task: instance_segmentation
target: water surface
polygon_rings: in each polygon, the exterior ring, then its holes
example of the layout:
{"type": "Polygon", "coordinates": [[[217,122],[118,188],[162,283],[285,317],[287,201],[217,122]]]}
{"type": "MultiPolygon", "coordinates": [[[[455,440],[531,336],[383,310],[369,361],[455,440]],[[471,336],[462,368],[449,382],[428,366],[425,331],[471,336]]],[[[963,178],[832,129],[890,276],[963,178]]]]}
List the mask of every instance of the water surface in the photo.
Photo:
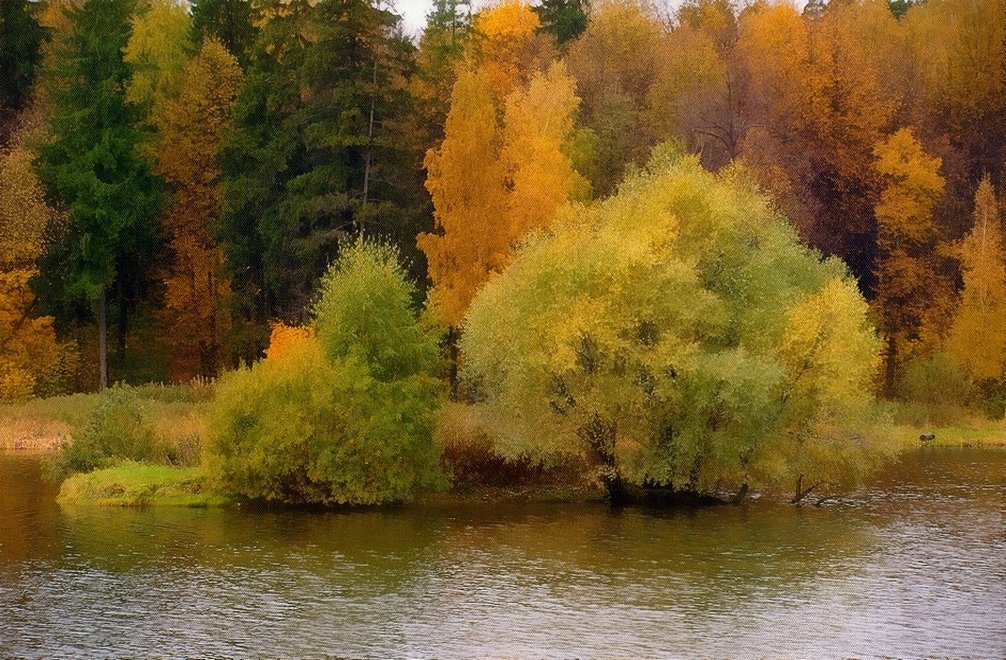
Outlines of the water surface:
{"type": "Polygon", "coordinates": [[[575,657],[846,657],[897,656],[1006,657],[1006,451],[935,449],[912,454],[870,488],[840,502],[817,508],[762,502],[687,511],[612,510],[602,505],[487,505],[339,513],[59,508],[34,459],[0,456],[0,656],[158,656],[575,657]]]}

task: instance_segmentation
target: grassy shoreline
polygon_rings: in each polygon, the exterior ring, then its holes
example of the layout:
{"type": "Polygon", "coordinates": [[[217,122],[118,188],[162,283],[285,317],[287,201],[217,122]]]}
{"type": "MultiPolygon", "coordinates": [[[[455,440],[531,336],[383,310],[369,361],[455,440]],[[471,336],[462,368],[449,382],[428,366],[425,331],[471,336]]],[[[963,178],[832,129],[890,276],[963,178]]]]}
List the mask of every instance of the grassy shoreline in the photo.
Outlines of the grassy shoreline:
{"type": "MultiPolygon", "coordinates": [[[[182,468],[142,463],[124,462],[114,467],[69,477],[61,486],[59,502],[68,505],[199,507],[233,505],[237,500],[209,491],[201,467],[182,468]]],[[[604,500],[603,490],[569,474],[541,475],[532,470],[494,483],[483,481],[495,467],[488,444],[481,448],[485,465],[454,464],[464,472],[448,492],[421,494],[413,504],[417,506],[438,506],[446,503],[579,502],[604,500]]],[[[71,440],[72,429],[81,427],[100,401],[97,394],[78,394],[12,405],[0,405],[0,453],[40,456],[52,455],[71,440]]],[[[1006,447],[1006,420],[993,421],[971,418],[952,424],[922,426],[916,423],[904,423],[894,426],[903,451],[918,447],[1006,447]],[[933,441],[923,442],[919,437],[924,434],[935,434],[933,441]]],[[[193,396],[192,390],[184,386],[145,386],[139,389],[156,426],[158,434],[175,441],[184,435],[201,436],[205,430],[204,414],[209,396],[193,396]]],[[[456,440],[464,447],[473,444],[471,429],[461,429],[456,440]]]]}
{"type": "Polygon", "coordinates": [[[196,467],[182,468],[144,463],[126,462],[114,467],[96,470],[89,473],[72,475],[62,483],[57,500],[62,505],[92,504],[102,506],[143,507],[149,506],[172,507],[213,507],[230,505],[234,500],[209,489],[202,468],[196,467]]]}
{"type": "Polygon", "coordinates": [[[904,434],[907,449],[914,444],[920,446],[943,447],[1006,447],[1006,422],[1000,421],[978,420],[952,425],[924,427],[908,426],[897,427],[898,434],[904,434]],[[931,441],[924,442],[919,438],[923,434],[932,434],[936,437],[931,441]]]}

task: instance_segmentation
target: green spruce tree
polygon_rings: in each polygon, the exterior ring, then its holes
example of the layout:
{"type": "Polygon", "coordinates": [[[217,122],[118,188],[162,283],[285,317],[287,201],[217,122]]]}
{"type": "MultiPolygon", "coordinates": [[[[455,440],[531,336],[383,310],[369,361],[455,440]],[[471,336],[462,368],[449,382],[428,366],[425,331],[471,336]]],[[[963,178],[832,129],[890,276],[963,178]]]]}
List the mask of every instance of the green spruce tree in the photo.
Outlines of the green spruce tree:
{"type": "Polygon", "coordinates": [[[3,0],[0,4],[0,136],[0,146],[6,144],[13,129],[15,116],[28,103],[41,59],[41,47],[46,35],[45,29],[39,25],[36,15],[36,3],[25,0],[3,0]]]}
{"type": "Polygon", "coordinates": [[[126,102],[124,94],[131,72],[122,55],[130,36],[130,19],[135,8],[133,0],[101,0],[69,11],[72,30],[63,43],[57,44],[46,74],[52,99],[51,140],[41,147],[38,163],[39,176],[52,202],[66,211],[66,229],[41,261],[41,272],[36,284],[41,299],[63,320],[80,307],[96,316],[99,336],[100,387],[108,386],[107,323],[110,295],[118,311],[117,330],[120,353],[124,349],[129,305],[139,295],[157,250],[155,223],[161,200],[159,180],[153,176],[135,149],[144,136],[137,128],[138,110],[126,102]]]}
{"type": "MultiPolygon", "coordinates": [[[[219,233],[233,271],[233,282],[241,308],[238,315],[260,329],[269,318],[303,319],[320,275],[337,256],[340,237],[352,234],[396,234],[421,191],[421,183],[404,146],[400,121],[409,102],[406,87],[412,46],[400,34],[397,17],[365,0],[323,0],[319,2],[269,0],[259,6],[261,30],[234,113],[235,128],[222,153],[224,210],[219,233]]],[[[261,342],[252,341],[245,349],[249,355],[261,350],[261,342]]]]}

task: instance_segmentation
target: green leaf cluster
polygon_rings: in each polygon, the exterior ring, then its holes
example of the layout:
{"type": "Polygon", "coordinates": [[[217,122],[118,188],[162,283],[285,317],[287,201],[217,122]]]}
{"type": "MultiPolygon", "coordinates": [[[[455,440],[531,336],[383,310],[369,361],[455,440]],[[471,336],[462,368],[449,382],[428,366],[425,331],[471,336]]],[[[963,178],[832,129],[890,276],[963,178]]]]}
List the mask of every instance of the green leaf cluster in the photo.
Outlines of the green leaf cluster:
{"type": "Polygon", "coordinates": [[[315,332],[282,354],[227,374],[220,380],[210,417],[210,431],[205,461],[210,474],[223,491],[272,502],[323,504],[369,504],[410,499],[420,490],[441,485],[440,451],[431,438],[441,385],[435,375],[438,351],[435,335],[421,327],[411,303],[413,291],[391,248],[359,242],[344,250],[339,262],[326,274],[316,311],[315,332]]]}
{"type": "Polygon", "coordinates": [[[155,463],[169,463],[173,455],[167,442],[157,436],[151,417],[137,392],[125,386],[117,385],[104,393],[95,409],[89,414],[86,421],[80,428],[74,429],[72,442],[64,447],[47,463],[47,470],[52,480],[59,481],[75,473],[86,473],[101,468],[107,468],[124,461],[145,461],[155,463]]]}
{"type": "Polygon", "coordinates": [[[557,461],[574,454],[588,458],[611,489],[622,482],[707,492],[721,487],[764,486],[801,479],[817,481],[857,474],[882,453],[865,436],[872,423],[872,388],[880,347],[865,303],[842,263],[807,248],[739,169],[716,175],[704,171],[696,160],[657,149],[648,172],[627,180],[615,196],[593,207],[568,206],[552,231],[530,238],[511,267],[480,291],[466,318],[462,343],[464,373],[503,436],[498,451],[507,456],[557,461]]]}
{"type": "Polygon", "coordinates": [[[132,0],[110,0],[84,3],[82,7],[69,10],[74,31],[57,45],[46,75],[53,104],[51,123],[52,139],[40,149],[37,171],[49,197],[66,212],[67,229],[42,261],[41,293],[49,307],[95,301],[115,283],[120,296],[139,287],[147,274],[157,248],[155,221],[162,200],[160,180],[153,176],[136,149],[145,136],[137,127],[139,110],[126,102],[124,91],[132,73],[122,54],[131,34],[132,0]]]}

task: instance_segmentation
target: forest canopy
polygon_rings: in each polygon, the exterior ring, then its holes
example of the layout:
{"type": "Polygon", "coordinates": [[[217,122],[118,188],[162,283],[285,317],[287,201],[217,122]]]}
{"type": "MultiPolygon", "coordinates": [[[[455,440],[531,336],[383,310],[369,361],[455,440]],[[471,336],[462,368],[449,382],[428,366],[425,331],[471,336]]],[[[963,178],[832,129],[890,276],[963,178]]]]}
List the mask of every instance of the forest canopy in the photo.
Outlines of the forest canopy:
{"type": "MultiPolygon", "coordinates": [[[[424,29],[411,35],[390,3],[367,0],[11,0],[0,7],[0,112],[0,402],[103,389],[115,382],[192,384],[219,390],[217,418],[259,419],[258,439],[279,457],[279,430],[263,421],[272,406],[302,425],[308,447],[318,428],[340,447],[355,435],[393,444],[391,419],[407,427],[405,452],[436,473],[427,442],[443,391],[468,420],[482,419],[494,460],[551,465],[569,455],[586,460],[609,485],[658,485],[695,490],[852,477],[886,452],[870,433],[877,398],[898,421],[918,426],[980,414],[1000,419],[1006,409],[1006,340],[999,319],[1006,304],[1003,201],[1006,190],[1006,0],[838,0],[809,2],[696,0],[667,4],[636,0],[433,0],[424,29]],[[364,429],[331,422],[348,411],[378,420],[364,429]],[[376,262],[361,258],[360,244],[389,246],[376,262]]],[[[264,498],[332,502],[407,497],[423,479],[404,472],[380,487],[367,476],[338,486],[313,457],[276,480],[233,481],[264,498]]],[[[216,458],[242,443],[241,424],[217,427],[216,458]]]]}

